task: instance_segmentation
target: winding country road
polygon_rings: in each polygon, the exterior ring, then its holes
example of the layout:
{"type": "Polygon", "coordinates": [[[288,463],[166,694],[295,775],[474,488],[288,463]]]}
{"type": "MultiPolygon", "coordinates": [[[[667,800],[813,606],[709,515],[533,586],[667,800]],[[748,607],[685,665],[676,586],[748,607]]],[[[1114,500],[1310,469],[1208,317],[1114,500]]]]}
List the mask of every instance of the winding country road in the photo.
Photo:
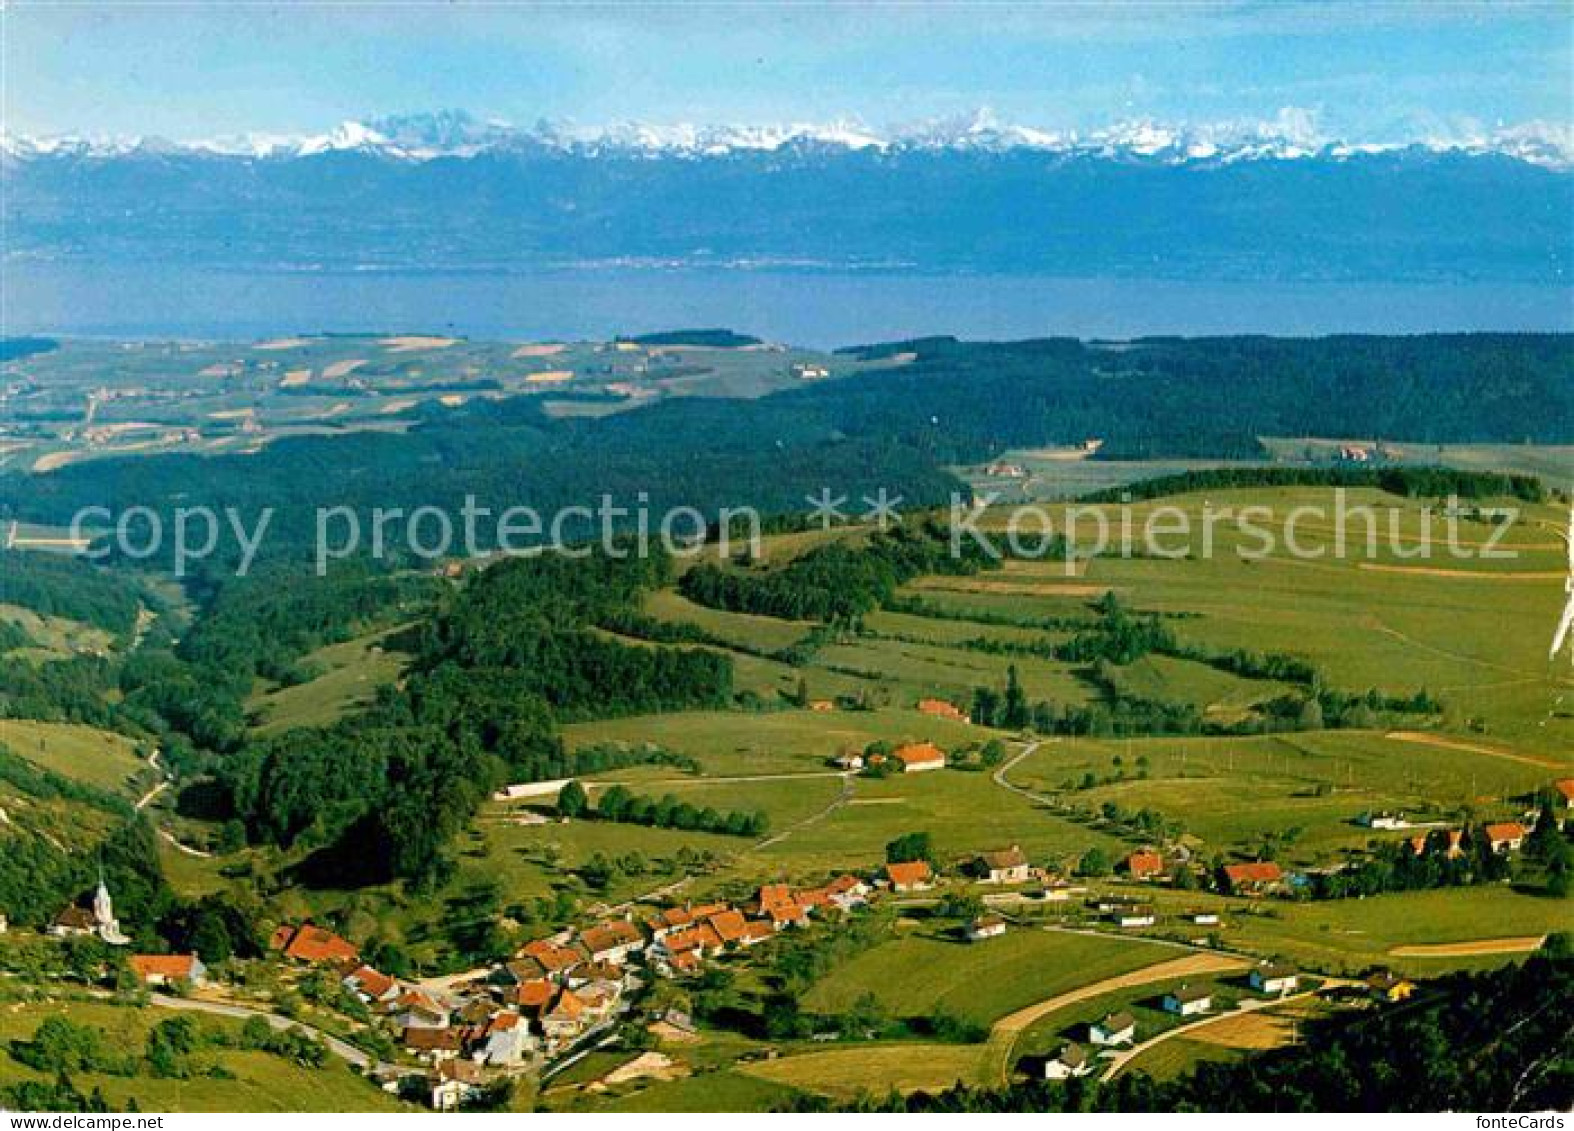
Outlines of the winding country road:
{"type": "Polygon", "coordinates": [[[1077,988],[1020,1009],[999,1019],[993,1024],[980,1066],[980,1074],[985,1084],[1009,1084],[1015,1046],[1021,1035],[1037,1021],[1066,1007],[1112,992],[1180,978],[1236,972],[1250,968],[1250,963],[1245,959],[1209,952],[1200,952],[1165,961],[1077,988]]]}
{"type": "Polygon", "coordinates": [[[236,1019],[263,1018],[274,1031],[283,1032],[296,1029],[321,1042],[332,1053],[359,1069],[398,1073],[403,1075],[418,1074],[424,1070],[380,1061],[348,1042],[305,1023],[276,1014],[244,1006],[193,998],[184,998],[151,992],[148,999],[152,1005],[172,1010],[195,1012],[236,1019]]]}

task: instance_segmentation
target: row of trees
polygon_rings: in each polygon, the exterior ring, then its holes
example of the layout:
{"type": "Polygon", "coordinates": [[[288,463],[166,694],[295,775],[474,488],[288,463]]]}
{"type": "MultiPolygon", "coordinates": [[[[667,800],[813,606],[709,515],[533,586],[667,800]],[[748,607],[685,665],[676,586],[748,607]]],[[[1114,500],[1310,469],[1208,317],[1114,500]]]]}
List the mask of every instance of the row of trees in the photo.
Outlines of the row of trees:
{"type": "Polygon", "coordinates": [[[584,788],[576,781],[569,781],[558,794],[557,807],[560,814],[570,818],[591,816],[608,821],[746,837],[759,837],[768,830],[768,818],[764,812],[742,810],[720,811],[710,807],[698,807],[669,793],[654,799],[636,794],[621,785],[613,785],[604,791],[593,807],[584,788]]]}

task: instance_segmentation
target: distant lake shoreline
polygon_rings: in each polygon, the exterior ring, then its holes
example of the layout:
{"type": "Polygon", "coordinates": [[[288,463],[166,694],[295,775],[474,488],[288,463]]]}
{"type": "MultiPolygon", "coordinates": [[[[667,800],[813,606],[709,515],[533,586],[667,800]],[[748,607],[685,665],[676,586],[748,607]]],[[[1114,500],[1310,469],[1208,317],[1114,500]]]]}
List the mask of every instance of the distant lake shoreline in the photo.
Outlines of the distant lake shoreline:
{"type": "Polygon", "coordinates": [[[700,268],[596,268],[535,273],[387,271],[365,272],[225,271],[186,266],[11,263],[3,266],[0,333],[133,338],[158,337],[249,340],[289,333],[431,331],[483,339],[602,339],[677,327],[723,326],[777,341],[823,348],[941,334],[970,338],[1197,336],[1237,334],[1313,336],[1341,333],[1405,334],[1460,331],[1574,331],[1574,287],[1507,283],[1230,282],[1000,275],[947,275],[700,268]]]}

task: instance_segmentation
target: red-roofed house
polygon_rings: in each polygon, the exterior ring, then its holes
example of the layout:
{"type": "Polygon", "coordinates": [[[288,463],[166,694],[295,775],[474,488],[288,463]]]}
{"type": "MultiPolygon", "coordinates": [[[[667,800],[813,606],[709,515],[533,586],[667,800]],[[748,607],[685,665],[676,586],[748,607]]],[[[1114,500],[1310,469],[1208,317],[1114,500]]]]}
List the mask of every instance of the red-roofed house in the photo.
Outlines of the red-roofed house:
{"type": "Polygon", "coordinates": [[[1504,822],[1485,825],[1482,831],[1492,852],[1500,854],[1518,851],[1529,831],[1520,822],[1504,822]]]}
{"type": "Polygon", "coordinates": [[[531,1016],[539,1015],[552,1001],[557,989],[553,983],[544,979],[526,982],[514,988],[513,1003],[524,1013],[531,1016]]]}
{"type": "Polygon", "coordinates": [[[538,939],[521,948],[520,954],[537,961],[549,977],[559,978],[574,966],[584,960],[585,956],[577,950],[560,944],[550,939],[538,939]]]}
{"type": "Polygon", "coordinates": [[[581,941],[594,961],[621,964],[632,954],[642,949],[645,943],[643,934],[629,920],[612,920],[587,929],[581,935],[581,941]]]}
{"type": "Polygon", "coordinates": [[[809,912],[795,897],[788,884],[771,884],[760,887],[758,905],[761,917],[767,919],[778,929],[791,925],[801,925],[807,922],[809,912]]]}
{"type": "Polygon", "coordinates": [[[1150,849],[1143,849],[1128,855],[1123,862],[1122,867],[1129,877],[1135,880],[1147,880],[1162,875],[1165,870],[1165,862],[1161,853],[1150,849]]]}
{"type": "Polygon", "coordinates": [[[925,890],[930,886],[933,876],[932,870],[927,862],[922,860],[910,862],[887,864],[884,870],[885,876],[894,892],[905,892],[925,890]]]}
{"type": "Polygon", "coordinates": [[[1264,894],[1277,889],[1284,884],[1284,874],[1277,863],[1269,861],[1225,865],[1222,870],[1225,888],[1233,894],[1244,895],[1264,894]]]}
{"type": "Polygon", "coordinates": [[[358,962],[358,951],[351,943],[334,933],[307,923],[296,928],[281,926],[273,935],[271,945],[283,952],[285,956],[295,960],[315,964],[344,964],[358,962]]]}
{"type": "Polygon", "coordinates": [[[181,955],[133,955],[128,958],[128,965],[141,982],[150,986],[165,986],[183,983],[198,986],[204,984],[206,977],[206,968],[197,954],[193,953],[181,955]]]}
{"type": "Polygon", "coordinates": [[[358,967],[343,979],[343,986],[367,1004],[391,1000],[399,994],[399,987],[396,980],[366,965],[358,967]]]}
{"type": "Polygon", "coordinates": [[[742,945],[747,929],[747,922],[742,913],[733,908],[709,917],[708,923],[725,945],[742,945]]]}
{"type": "Polygon", "coordinates": [[[892,757],[901,764],[903,773],[915,773],[943,769],[946,764],[946,756],[936,745],[927,743],[912,743],[899,747],[892,753],[892,757]]]}
{"type": "Polygon", "coordinates": [[[1574,778],[1554,780],[1551,789],[1555,798],[1560,798],[1563,811],[1567,815],[1574,815],[1574,778]]]}

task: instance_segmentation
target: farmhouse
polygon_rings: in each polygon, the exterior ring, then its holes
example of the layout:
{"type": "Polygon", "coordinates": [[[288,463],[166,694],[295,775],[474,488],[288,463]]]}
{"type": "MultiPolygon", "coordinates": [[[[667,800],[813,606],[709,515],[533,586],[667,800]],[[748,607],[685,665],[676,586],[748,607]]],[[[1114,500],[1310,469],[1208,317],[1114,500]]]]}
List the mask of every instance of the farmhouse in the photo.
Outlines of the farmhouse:
{"type": "Polygon", "coordinates": [[[1045,1080],[1062,1080],[1086,1075],[1093,1070],[1094,1065],[1083,1046],[1069,1041],[1057,1054],[1045,1061],[1043,1071],[1045,1080]]]}
{"type": "Polygon", "coordinates": [[[1386,812],[1369,812],[1364,814],[1358,819],[1358,823],[1364,827],[1376,830],[1394,830],[1408,828],[1410,823],[1400,813],[1386,812]]]}
{"type": "Polygon", "coordinates": [[[1558,779],[1552,783],[1551,791],[1555,804],[1561,807],[1562,812],[1560,818],[1574,814],[1574,778],[1558,779]]]}
{"type": "Polygon", "coordinates": [[[840,755],[833,760],[833,765],[840,769],[848,771],[857,771],[863,769],[865,762],[863,756],[855,752],[847,752],[840,755]]]}
{"type": "Polygon", "coordinates": [[[1128,1011],[1111,1012],[1099,1021],[1089,1025],[1089,1042],[1098,1046],[1112,1046],[1130,1044],[1135,1040],[1136,1020],[1128,1011]]]}
{"type": "Polygon", "coordinates": [[[1030,877],[1030,864],[1018,845],[1013,844],[1008,849],[986,852],[981,855],[976,866],[977,874],[982,882],[997,884],[1010,884],[1026,882],[1030,877]]]}
{"type": "Polygon", "coordinates": [[[919,700],[917,707],[919,712],[932,717],[941,718],[963,723],[970,723],[970,717],[949,701],[933,698],[928,698],[919,700]]]}
{"type": "Polygon", "coordinates": [[[200,986],[206,982],[206,968],[197,954],[179,955],[133,955],[128,958],[128,965],[141,982],[149,986],[164,986],[182,984],[200,986]]]}
{"type": "Polygon", "coordinates": [[[1296,989],[1298,985],[1298,972],[1292,967],[1281,964],[1263,963],[1253,968],[1249,975],[1249,981],[1254,990],[1264,993],[1281,995],[1296,989]]]}
{"type": "Polygon", "coordinates": [[[1482,831],[1492,852],[1500,854],[1518,851],[1529,831],[1520,822],[1504,822],[1485,825],[1482,831]]]}
{"type": "Polygon", "coordinates": [[[946,764],[946,755],[932,743],[911,743],[899,747],[892,753],[892,757],[901,764],[903,773],[915,773],[943,769],[946,764]]]}
{"type": "Polygon", "coordinates": [[[933,874],[929,864],[924,860],[910,862],[887,864],[884,869],[885,877],[893,891],[899,893],[925,890],[931,886],[933,874]]]}
{"type": "Polygon", "coordinates": [[[1163,875],[1165,868],[1163,856],[1157,851],[1150,849],[1143,849],[1127,855],[1120,868],[1133,880],[1146,880],[1163,875]]]}
{"type": "Polygon", "coordinates": [[[1211,1009],[1211,992],[1204,988],[1183,985],[1164,996],[1162,1004],[1164,1011],[1182,1016],[1190,1016],[1205,1013],[1211,1009]]]}
{"type": "Polygon", "coordinates": [[[1220,923],[1220,917],[1217,912],[1209,911],[1197,911],[1189,914],[1188,918],[1194,925],[1215,926],[1220,923]]]}
{"type": "Polygon", "coordinates": [[[411,1055],[426,1062],[438,1062],[458,1056],[462,1046],[461,1034],[457,1029],[446,1028],[413,1028],[405,1029],[401,1038],[402,1047],[411,1055]]]}
{"type": "Polygon", "coordinates": [[[1414,983],[1390,970],[1379,970],[1370,975],[1366,981],[1369,993],[1375,1000],[1388,1003],[1395,1003],[1408,1000],[1415,990],[1414,983]]]}
{"type": "Polygon", "coordinates": [[[998,915],[986,915],[973,920],[967,930],[966,935],[969,941],[976,942],[1002,935],[1006,932],[1006,921],[998,915]]]}
{"type": "Polygon", "coordinates": [[[809,915],[808,909],[799,902],[788,885],[784,884],[763,885],[759,891],[757,903],[760,916],[768,920],[778,930],[790,925],[802,925],[807,922],[809,915]]]}
{"type": "Polygon", "coordinates": [[[1243,895],[1256,895],[1265,894],[1282,888],[1284,881],[1283,872],[1277,863],[1267,861],[1224,865],[1222,870],[1224,887],[1232,894],[1243,895]]]}
{"type": "Polygon", "coordinates": [[[270,941],[270,947],[283,953],[285,957],[312,964],[346,964],[358,961],[358,951],[351,943],[334,933],[307,923],[297,927],[282,925],[275,931],[270,941]]]}

